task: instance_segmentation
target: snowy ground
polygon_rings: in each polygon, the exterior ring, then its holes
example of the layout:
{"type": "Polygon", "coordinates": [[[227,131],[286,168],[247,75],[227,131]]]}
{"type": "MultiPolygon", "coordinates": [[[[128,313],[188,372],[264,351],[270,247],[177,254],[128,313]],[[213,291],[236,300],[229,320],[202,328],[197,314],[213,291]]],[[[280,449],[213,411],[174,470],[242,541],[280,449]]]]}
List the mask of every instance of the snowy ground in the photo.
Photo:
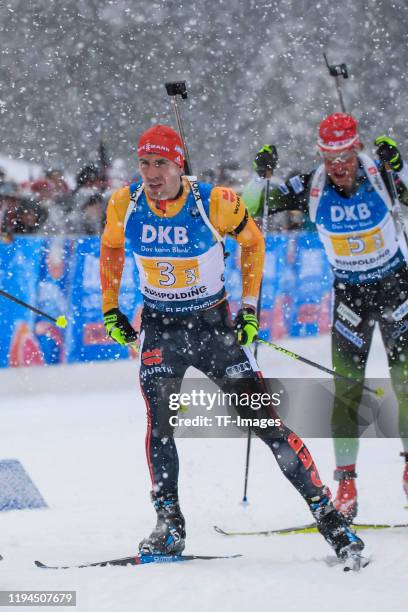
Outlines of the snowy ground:
{"type": "MultiPolygon", "coordinates": [[[[49,505],[47,510],[7,512],[0,516],[0,552],[5,556],[0,566],[0,589],[77,590],[77,609],[82,612],[179,611],[295,611],[362,609],[385,611],[406,609],[408,563],[406,554],[408,531],[368,532],[364,538],[374,562],[360,574],[344,574],[339,567],[328,568],[323,559],[332,552],[319,535],[225,538],[212,531],[214,523],[226,528],[264,529],[308,522],[310,518],[306,506],[279,471],[269,450],[260,441],[253,442],[248,507],[241,506],[246,441],[237,439],[178,440],[181,463],[180,492],[182,506],[188,522],[188,554],[243,554],[239,559],[158,566],[76,569],[61,571],[42,571],[33,565],[34,558],[53,563],[67,563],[135,554],[138,541],[152,529],[154,518],[148,495],[149,485],[144,453],[145,407],[136,385],[137,367],[136,362],[0,372],[1,438],[1,458],[19,458],[49,505]]],[[[407,522],[408,518],[401,486],[402,465],[399,440],[362,440],[359,466],[360,520],[407,522]]],[[[262,349],[260,361],[265,372],[279,376],[314,376],[314,371],[268,349],[262,349]]],[[[282,344],[324,364],[330,364],[328,336],[311,340],[285,340],[282,344]]],[[[324,480],[334,487],[332,441],[312,439],[307,441],[324,480]]],[[[385,357],[377,337],[369,372],[372,376],[384,374],[385,357]]]]}

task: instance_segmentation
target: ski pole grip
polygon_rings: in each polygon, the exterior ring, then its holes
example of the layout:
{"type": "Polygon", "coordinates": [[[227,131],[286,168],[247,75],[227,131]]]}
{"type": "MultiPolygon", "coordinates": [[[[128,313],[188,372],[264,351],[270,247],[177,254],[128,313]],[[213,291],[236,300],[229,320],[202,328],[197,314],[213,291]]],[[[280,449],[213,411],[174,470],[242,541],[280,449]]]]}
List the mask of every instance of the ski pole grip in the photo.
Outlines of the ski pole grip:
{"type": "Polygon", "coordinates": [[[177,81],[175,82],[171,82],[165,83],[166,91],[169,96],[173,96],[180,95],[183,99],[187,99],[188,96],[187,91],[186,82],[184,81],[177,81]]]}

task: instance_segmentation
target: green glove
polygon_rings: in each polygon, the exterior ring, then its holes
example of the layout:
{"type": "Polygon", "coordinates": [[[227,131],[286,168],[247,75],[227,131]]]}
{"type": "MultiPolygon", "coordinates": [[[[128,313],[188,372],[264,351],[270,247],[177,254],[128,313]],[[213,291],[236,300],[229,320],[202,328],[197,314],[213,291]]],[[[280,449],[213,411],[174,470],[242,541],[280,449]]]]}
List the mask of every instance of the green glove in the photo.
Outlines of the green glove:
{"type": "Polygon", "coordinates": [[[246,307],[239,310],[234,321],[234,327],[238,342],[242,346],[248,346],[253,343],[258,334],[259,328],[258,320],[254,309],[246,307]]]}
{"type": "Polygon", "coordinates": [[[136,341],[138,337],[138,333],[131,325],[128,319],[118,308],[114,308],[105,313],[103,319],[107,335],[111,337],[114,341],[123,346],[130,344],[136,341]]]}
{"type": "Polygon", "coordinates": [[[254,160],[253,164],[253,168],[257,173],[260,177],[265,178],[267,172],[271,172],[275,169],[278,162],[278,155],[276,147],[271,144],[269,145],[264,145],[258,152],[254,160]]]}
{"type": "Polygon", "coordinates": [[[397,147],[397,143],[392,139],[386,136],[381,136],[375,139],[374,143],[377,147],[377,154],[382,163],[388,164],[396,172],[401,171],[403,166],[403,161],[401,157],[400,153],[397,147]]]}

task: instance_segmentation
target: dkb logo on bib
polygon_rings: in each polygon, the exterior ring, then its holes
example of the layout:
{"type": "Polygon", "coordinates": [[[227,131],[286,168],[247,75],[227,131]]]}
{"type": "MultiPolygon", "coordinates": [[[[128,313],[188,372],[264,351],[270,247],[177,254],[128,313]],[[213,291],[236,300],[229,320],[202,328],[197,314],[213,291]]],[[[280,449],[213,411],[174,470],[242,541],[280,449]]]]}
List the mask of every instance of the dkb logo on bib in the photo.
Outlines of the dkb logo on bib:
{"type": "Polygon", "coordinates": [[[172,244],[181,245],[189,242],[186,227],[164,227],[160,225],[156,227],[152,225],[144,224],[142,232],[142,243],[151,243],[156,241],[160,244],[172,244]]]}
{"type": "Polygon", "coordinates": [[[349,221],[353,221],[364,220],[368,219],[371,215],[368,205],[364,203],[360,203],[356,205],[342,206],[334,205],[330,207],[331,213],[331,218],[332,222],[340,222],[344,220],[349,221]]]}

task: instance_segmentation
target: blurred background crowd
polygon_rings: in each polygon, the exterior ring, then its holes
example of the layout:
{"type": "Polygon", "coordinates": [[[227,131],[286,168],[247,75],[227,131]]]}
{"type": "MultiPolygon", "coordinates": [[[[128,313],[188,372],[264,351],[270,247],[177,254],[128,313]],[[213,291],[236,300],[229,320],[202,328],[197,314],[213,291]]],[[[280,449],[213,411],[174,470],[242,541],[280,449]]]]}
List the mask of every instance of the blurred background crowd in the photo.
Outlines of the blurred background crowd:
{"type": "Polygon", "coordinates": [[[103,228],[107,203],[113,190],[121,186],[121,181],[116,178],[105,152],[105,145],[101,142],[98,161],[89,163],[80,168],[76,176],[65,176],[62,167],[50,167],[38,176],[19,182],[11,178],[0,164],[0,231],[3,241],[10,241],[14,235],[27,234],[58,235],[91,235],[100,234],[103,228]]]}
{"type": "MultiPolygon", "coordinates": [[[[45,235],[99,235],[103,230],[107,204],[113,191],[140,178],[137,174],[128,179],[120,170],[120,159],[113,163],[109,161],[104,143],[100,142],[97,160],[87,164],[80,168],[76,176],[65,176],[62,167],[50,167],[34,178],[18,182],[10,177],[5,168],[0,166],[0,237],[3,242],[11,241],[14,235],[38,234],[45,235]]],[[[198,179],[214,184],[231,187],[240,193],[250,177],[250,169],[241,169],[238,163],[230,162],[202,172],[198,179]]],[[[269,231],[279,231],[303,229],[305,221],[301,212],[284,212],[269,217],[269,231]]]]}

